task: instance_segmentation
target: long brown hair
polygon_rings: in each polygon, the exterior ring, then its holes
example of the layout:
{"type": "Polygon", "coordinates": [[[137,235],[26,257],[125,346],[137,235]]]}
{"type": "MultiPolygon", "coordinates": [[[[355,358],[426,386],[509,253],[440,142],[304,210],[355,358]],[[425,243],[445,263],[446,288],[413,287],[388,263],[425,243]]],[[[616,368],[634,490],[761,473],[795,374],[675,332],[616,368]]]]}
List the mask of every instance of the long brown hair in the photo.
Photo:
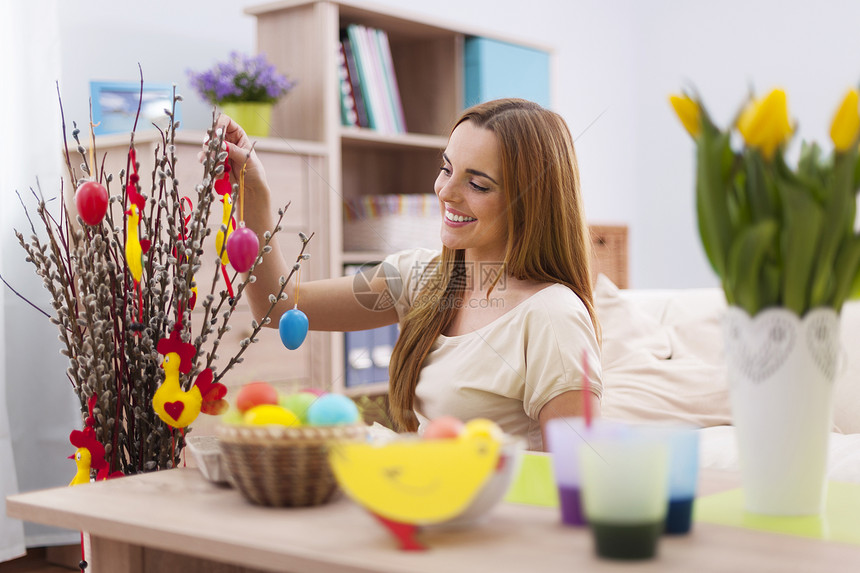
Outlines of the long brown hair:
{"type": "MultiPolygon", "coordinates": [[[[530,101],[519,99],[500,99],[476,105],[466,110],[450,130],[467,121],[495,133],[501,152],[502,187],[509,206],[506,211],[508,235],[502,271],[517,279],[565,284],[583,301],[599,338],[600,329],[594,309],[590,268],[590,239],[582,204],[578,166],[571,135],[563,117],[530,101]]],[[[464,283],[451,278],[464,276],[464,251],[443,248],[414,305],[403,321],[402,328],[390,361],[389,403],[390,414],[400,430],[415,431],[418,423],[413,410],[415,391],[423,363],[436,339],[451,324],[464,292],[464,283]]]]}

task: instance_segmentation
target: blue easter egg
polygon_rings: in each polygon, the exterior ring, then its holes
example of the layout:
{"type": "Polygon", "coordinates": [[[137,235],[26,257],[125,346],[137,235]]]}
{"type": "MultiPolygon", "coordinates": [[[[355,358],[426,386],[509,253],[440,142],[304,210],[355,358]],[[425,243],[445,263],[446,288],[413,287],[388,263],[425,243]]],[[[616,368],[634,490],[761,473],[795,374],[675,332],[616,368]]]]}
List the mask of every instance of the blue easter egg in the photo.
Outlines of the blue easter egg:
{"type": "Polygon", "coordinates": [[[314,401],[307,410],[307,418],[308,424],[315,426],[326,426],[352,424],[360,421],[360,414],[356,405],[350,398],[344,395],[331,393],[321,396],[314,401]]]}
{"type": "Polygon", "coordinates": [[[308,332],[309,322],[307,317],[304,312],[294,308],[284,313],[281,317],[279,323],[279,329],[280,337],[284,346],[291,350],[295,350],[302,344],[306,337],[308,332]]]}

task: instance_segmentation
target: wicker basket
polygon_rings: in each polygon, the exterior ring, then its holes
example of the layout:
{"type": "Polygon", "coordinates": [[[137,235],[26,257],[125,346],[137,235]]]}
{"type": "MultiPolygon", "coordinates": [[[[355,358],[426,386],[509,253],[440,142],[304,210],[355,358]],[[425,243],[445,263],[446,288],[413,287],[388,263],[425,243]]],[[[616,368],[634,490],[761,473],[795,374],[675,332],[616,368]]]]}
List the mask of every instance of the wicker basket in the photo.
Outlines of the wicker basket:
{"type": "Polygon", "coordinates": [[[221,450],[235,485],[249,502],[267,506],[310,506],[324,504],[332,498],[338,488],[327,459],[328,443],[338,440],[362,440],[366,437],[367,427],[361,424],[346,426],[312,427],[248,426],[224,424],[217,429],[221,450]]]}

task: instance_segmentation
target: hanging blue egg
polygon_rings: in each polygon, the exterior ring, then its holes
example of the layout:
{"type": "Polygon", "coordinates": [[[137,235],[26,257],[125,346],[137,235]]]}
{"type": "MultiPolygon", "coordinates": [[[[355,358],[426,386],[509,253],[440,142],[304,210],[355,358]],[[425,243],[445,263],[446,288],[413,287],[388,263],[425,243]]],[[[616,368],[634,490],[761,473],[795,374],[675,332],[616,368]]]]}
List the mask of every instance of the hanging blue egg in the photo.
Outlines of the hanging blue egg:
{"type": "Polygon", "coordinates": [[[309,322],[306,314],[297,308],[293,308],[282,315],[279,322],[279,331],[281,340],[285,347],[291,350],[295,350],[302,344],[306,337],[308,332],[309,322]]]}

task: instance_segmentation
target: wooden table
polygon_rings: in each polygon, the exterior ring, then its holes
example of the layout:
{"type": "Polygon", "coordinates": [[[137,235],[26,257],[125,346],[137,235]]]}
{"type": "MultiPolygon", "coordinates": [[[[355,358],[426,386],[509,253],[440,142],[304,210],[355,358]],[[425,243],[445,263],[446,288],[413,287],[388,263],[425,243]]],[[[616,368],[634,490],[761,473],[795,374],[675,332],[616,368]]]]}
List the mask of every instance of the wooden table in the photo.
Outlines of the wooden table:
{"type": "MultiPolygon", "coordinates": [[[[418,537],[432,549],[423,553],[397,551],[393,538],[367,513],[344,497],[322,507],[299,509],[262,508],[247,503],[237,491],[207,483],[195,468],[181,468],[74,487],[63,487],[7,497],[7,513],[14,518],[90,532],[90,573],[159,573],[180,572],[235,573],[253,571],[328,572],[480,572],[631,571],[801,571],[856,572],[860,567],[860,547],[701,523],[687,537],[662,537],[658,559],[632,564],[596,559],[588,530],[561,526],[556,509],[503,503],[494,509],[486,523],[463,530],[425,530],[418,537]]],[[[737,484],[735,475],[709,471],[702,474],[702,493],[721,491],[737,484]]]]}

